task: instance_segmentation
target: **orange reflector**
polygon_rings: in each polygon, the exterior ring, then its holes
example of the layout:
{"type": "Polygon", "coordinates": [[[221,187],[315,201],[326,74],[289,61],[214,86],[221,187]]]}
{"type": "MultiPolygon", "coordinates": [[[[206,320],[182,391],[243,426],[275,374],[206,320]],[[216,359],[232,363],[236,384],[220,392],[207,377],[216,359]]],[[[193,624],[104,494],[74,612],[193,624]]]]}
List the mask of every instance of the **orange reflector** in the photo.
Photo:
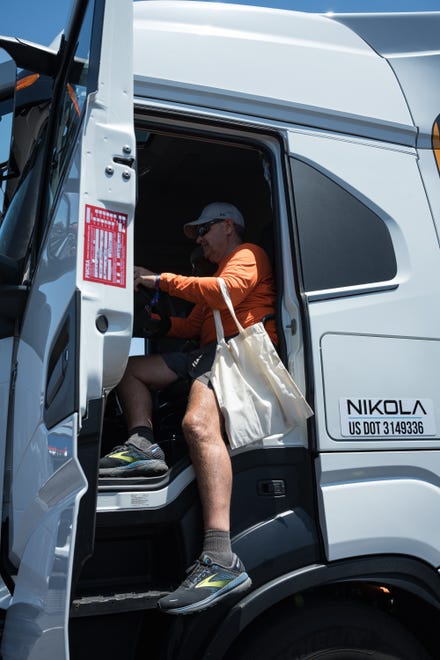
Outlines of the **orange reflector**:
{"type": "Polygon", "coordinates": [[[78,116],[80,116],[81,113],[76,94],[74,89],[69,82],[68,84],[67,82],[67,90],[70,98],[73,104],[78,116]]]}
{"type": "Polygon", "coordinates": [[[19,80],[16,85],[16,90],[18,91],[31,86],[33,84],[39,79],[40,75],[41,74],[31,74],[19,80]]]}
{"type": "Polygon", "coordinates": [[[383,586],[379,586],[379,590],[384,593],[386,594],[390,594],[391,593],[389,589],[388,588],[383,586]]]}
{"type": "Polygon", "coordinates": [[[434,122],[432,132],[432,146],[437,165],[440,174],[440,114],[434,122]]]}

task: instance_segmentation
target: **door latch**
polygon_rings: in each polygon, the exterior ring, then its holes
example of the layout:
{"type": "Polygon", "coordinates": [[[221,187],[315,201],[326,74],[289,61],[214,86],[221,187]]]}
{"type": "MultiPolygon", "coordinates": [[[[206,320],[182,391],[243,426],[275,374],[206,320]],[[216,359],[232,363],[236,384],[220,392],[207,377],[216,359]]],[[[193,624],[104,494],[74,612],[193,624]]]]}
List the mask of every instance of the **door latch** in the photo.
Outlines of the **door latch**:
{"type": "Polygon", "coordinates": [[[286,329],[290,329],[292,335],[295,335],[297,331],[297,323],[296,319],[292,318],[290,323],[285,326],[286,329]]]}

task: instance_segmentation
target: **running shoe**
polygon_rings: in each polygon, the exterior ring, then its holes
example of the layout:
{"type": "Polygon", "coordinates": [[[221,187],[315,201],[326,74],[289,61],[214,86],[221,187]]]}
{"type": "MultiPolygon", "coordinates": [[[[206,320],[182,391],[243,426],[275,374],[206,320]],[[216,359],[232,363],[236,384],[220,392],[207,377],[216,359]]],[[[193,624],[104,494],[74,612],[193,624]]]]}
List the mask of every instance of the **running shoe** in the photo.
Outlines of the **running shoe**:
{"type": "Polygon", "coordinates": [[[234,593],[241,593],[246,591],[250,588],[252,583],[240,559],[236,556],[232,567],[225,567],[211,560],[209,556],[204,554],[187,570],[187,577],[178,589],[159,600],[157,605],[162,611],[172,614],[184,614],[202,611],[214,605],[234,593]]]}
{"type": "Polygon", "coordinates": [[[109,454],[101,458],[99,465],[99,475],[108,477],[141,476],[155,476],[165,473],[168,469],[162,449],[156,444],[152,444],[146,451],[142,451],[130,444],[126,444],[115,447],[109,454]]]}

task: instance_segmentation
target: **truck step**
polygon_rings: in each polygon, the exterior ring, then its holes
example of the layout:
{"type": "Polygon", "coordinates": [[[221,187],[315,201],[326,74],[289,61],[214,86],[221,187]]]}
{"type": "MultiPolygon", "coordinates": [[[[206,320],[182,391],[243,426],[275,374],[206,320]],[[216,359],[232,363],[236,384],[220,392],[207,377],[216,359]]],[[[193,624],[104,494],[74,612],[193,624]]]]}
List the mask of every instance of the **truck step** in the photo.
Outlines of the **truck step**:
{"type": "Polygon", "coordinates": [[[157,601],[163,596],[169,593],[169,591],[163,590],[153,590],[144,592],[137,592],[117,593],[109,595],[102,595],[84,596],[73,600],[70,610],[70,617],[74,618],[79,617],[94,616],[119,612],[127,612],[139,610],[153,609],[157,606],[157,601]]]}

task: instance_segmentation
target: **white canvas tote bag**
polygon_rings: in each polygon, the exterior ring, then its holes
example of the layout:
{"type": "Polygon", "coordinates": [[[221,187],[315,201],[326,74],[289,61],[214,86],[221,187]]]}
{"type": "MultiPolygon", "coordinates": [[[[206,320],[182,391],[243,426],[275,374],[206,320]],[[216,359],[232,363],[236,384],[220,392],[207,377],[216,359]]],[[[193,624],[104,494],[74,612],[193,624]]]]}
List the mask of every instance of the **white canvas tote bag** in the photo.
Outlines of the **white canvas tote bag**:
{"type": "Polygon", "coordinates": [[[284,434],[311,416],[313,412],[280,359],[270,338],[261,322],[244,329],[238,322],[226,284],[222,278],[218,278],[223,297],[237,326],[238,335],[226,341],[219,311],[213,310],[218,342],[214,361],[211,372],[211,380],[219,406],[224,417],[226,430],[231,447],[235,448],[257,441],[274,434],[284,434]]]}

